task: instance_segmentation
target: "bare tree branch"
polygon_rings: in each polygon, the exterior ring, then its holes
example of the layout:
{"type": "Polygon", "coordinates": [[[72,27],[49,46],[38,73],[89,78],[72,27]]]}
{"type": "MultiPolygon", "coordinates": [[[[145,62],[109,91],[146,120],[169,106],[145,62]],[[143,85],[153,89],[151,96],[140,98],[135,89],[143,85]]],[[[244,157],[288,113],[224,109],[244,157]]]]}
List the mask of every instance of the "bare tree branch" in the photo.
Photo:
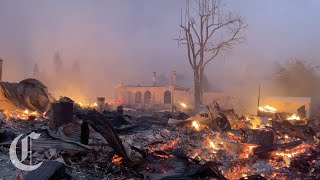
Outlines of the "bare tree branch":
{"type": "Polygon", "coordinates": [[[246,36],[242,34],[243,31],[247,26],[241,17],[234,14],[226,9],[223,0],[194,0],[194,4],[190,5],[189,0],[186,3],[186,8],[184,16],[184,23],[183,20],[182,9],[181,12],[180,30],[185,33],[180,32],[178,40],[178,45],[186,45],[188,54],[187,52],[189,62],[194,72],[195,88],[195,92],[198,91],[202,94],[202,83],[204,70],[207,64],[212,61],[220,54],[224,51],[227,51],[233,48],[234,46],[245,42],[246,36]]]}

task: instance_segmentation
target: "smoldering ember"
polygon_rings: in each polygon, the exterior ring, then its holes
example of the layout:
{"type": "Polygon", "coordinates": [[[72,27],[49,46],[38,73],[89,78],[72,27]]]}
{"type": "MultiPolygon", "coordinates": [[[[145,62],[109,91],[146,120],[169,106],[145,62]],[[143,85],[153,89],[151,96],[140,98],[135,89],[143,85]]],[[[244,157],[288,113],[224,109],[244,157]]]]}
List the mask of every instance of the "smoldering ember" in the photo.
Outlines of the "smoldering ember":
{"type": "Polygon", "coordinates": [[[218,179],[243,180],[270,179],[281,180],[320,179],[320,94],[319,51],[314,47],[319,47],[318,34],[314,29],[319,29],[319,1],[313,0],[306,2],[286,2],[270,1],[266,2],[210,0],[160,1],[113,1],[102,2],[82,1],[59,2],[55,1],[38,2],[32,1],[25,2],[9,1],[0,3],[0,180],[4,180],[113,179],[179,180],[190,179],[218,179]],[[301,7],[306,9],[302,14],[301,7]]]}

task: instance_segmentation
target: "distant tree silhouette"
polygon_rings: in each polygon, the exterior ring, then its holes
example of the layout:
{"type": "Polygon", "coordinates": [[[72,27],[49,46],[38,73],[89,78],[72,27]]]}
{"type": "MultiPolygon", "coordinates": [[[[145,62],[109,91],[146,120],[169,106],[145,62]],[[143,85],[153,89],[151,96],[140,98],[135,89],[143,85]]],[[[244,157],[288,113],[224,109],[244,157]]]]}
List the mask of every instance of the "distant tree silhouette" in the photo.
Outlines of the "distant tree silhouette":
{"type": "Polygon", "coordinates": [[[79,74],[80,72],[80,65],[78,61],[79,60],[75,60],[72,67],[72,72],[76,74],[79,74]]]}
{"type": "Polygon", "coordinates": [[[55,52],[54,54],[53,61],[54,65],[54,69],[55,73],[58,73],[62,71],[62,67],[63,65],[60,54],[59,52],[55,52]]]}
{"type": "Polygon", "coordinates": [[[297,97],[300,96],[319,96],[320,84],[320,76],[318,72],[320,66],[315,66],[306,62],[302,60],[296,59],[292,59],[288,64],[282,65],[276,62],[275,73],[275,78],[274,78],[276,85],[283,91],[284,95],[297,97]]]}
{"type": "Polygon", "coordinates": [[[33,73],[33,78],[38,79],[40,78],[40,74],[39,67],[37,63],[34,64],[33,73]]]}

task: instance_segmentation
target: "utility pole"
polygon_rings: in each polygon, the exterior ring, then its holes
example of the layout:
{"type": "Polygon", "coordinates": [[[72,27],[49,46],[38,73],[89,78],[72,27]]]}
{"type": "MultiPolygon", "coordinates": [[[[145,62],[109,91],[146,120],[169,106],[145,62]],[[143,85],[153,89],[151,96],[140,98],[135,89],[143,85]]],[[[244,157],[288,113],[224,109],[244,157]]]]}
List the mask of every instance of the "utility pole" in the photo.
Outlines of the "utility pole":
{"type": "Polygon", "coordinates": [[[259,82],[259,87],[258,96],[258,100],[257,113],[258,118],[260,115],[260,109],[259,111],[260,103],[260,97],[261,93],[260,95],[261,91],[260,84],[259,82]]]}

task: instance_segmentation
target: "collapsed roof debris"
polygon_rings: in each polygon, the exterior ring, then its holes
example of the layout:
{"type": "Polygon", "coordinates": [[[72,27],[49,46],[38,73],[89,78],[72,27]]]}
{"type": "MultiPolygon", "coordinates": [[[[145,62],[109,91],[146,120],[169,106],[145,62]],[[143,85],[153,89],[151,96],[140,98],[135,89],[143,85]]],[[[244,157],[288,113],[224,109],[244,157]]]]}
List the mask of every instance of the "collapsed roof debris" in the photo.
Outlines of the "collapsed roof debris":
{"type": "Polygon", "coordinates": [[[34,79],[25,79],[18,83],[0,82],[0,90],[1,104],[1,108],[5,110],[16,108],[24,110],[28,110],[35,111],[42,113],[46,112],[50,108],[50,103],[53,99],[48,92],[47,87],[38,80],[34,79]]]}
{"type": "MultiPolygon", "coordinates": [[[[8,159],[8,147],[16,135],[23,133],[29,133],[34,131],[40,134],[40,138],[32,141],[32,152],[34,158],[29,163],[34,164],[43,160],[47,163],[39,169],[29,172],[17,170],[18,176],[22,179],[31,179],[38,174],[42,177],[66,177],[78,179],[87,179],[91,176],[100,179],[202,179],[214,178],[219,179],[280,179],[284,177],[307,179],[318,179],[320,172],[319,124],[320,119],[308,119],[282,112],[263,112],[264,117],[240,116],[235,113],[233,109],[223,109],[215,100],[205,111],[195,115],[189,115],[184,112],[172,112],[140,111],[119,106],[113,111],[109,108],[104,110],[103,106],[93,106],[81,107],[69,98],[64,97],[55,102],[43,84],[35,79],[29,79],[16,83],[1,83],[3,93],[10,103],[17,108],[28,109],[39,112],[49,111],[49,120],[39,114],[34,118],[35,114],[31,113],[18,114],[14,116],[0,113],[0,150],[4,152],[4,158],[8,159]]],[[[301,113],[301,108],[297,111],[301,113]]]]}

